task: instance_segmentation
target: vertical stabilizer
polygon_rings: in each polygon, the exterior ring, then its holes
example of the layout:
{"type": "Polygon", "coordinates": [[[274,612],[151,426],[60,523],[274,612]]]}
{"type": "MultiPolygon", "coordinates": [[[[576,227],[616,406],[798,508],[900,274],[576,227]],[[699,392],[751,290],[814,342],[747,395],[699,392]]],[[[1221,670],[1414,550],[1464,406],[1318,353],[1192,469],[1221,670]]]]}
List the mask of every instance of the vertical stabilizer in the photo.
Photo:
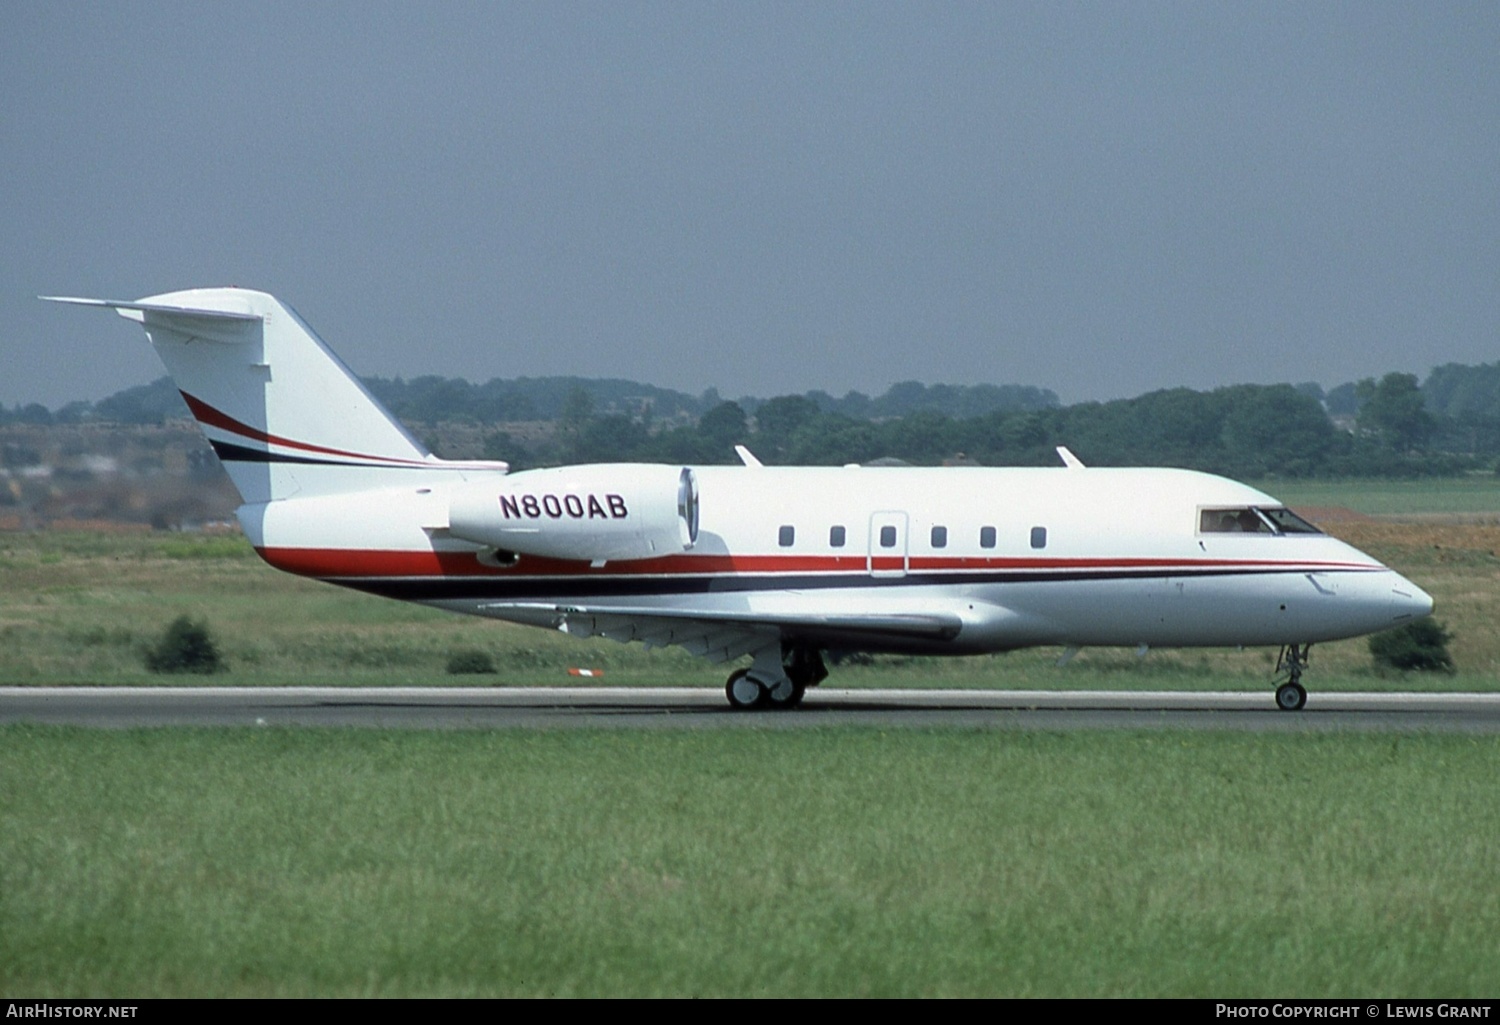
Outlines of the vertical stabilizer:
{"type": "Polygon", "coordinates": [[[59,298],[54,301],[109,307],[142,326],[247,506],[295,496],[310,497],[391,485],[391,470],[432,467],[439,462],[397,422],[291,308],[267,293],[231,288],[184,290],[129,302],[59,298]]]}

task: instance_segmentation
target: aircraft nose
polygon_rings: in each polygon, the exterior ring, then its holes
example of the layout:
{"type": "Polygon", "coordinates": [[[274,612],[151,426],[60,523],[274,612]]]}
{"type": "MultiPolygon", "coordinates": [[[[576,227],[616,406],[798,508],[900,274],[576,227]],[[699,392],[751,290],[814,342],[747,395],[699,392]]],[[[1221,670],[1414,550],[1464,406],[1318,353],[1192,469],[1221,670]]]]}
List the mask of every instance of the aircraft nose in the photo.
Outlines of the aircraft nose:
{"type": "Polygon", "coordinates": [[[1415,620],[1430,615],[1434,608],[1434,601],[1428,593],[1402,576],[1392,573],[1391,595],[1395,618],[1402,622],[1415,620]]]}

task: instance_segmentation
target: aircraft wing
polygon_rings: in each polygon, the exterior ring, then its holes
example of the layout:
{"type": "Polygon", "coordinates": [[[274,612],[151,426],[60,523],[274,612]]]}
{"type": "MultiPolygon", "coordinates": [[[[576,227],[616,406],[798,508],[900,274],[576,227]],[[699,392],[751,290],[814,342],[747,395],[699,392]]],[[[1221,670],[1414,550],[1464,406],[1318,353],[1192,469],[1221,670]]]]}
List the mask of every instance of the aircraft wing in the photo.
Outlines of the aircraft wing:
{"type": "Polygon", "coordinates": [[[497,602],[484,604],[483,611],[500,617],[511,611],[531,620],[539,615],[550,616],[555,628],[578,637],[600,636],[622,642],[639,641],[647,647],[676,646],[719,663],[759,651],[771,643],[779,643],[782,633],[847,637],[872,636],[946,641],[958,635],[964,623],[957,614],[944,612],[850,614],[801,611],[755,612],[672,609],[607,605],[593,606],[520,602],[497,602]]]}

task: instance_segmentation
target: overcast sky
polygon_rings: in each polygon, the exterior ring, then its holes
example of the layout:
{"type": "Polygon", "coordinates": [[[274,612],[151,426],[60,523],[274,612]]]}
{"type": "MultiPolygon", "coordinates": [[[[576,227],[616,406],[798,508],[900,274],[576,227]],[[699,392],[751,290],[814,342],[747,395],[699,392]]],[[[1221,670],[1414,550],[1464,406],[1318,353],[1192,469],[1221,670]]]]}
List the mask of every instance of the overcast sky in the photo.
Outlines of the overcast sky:
{"type": "Polygon", "coordinates": [[[559,3],[0,3],[0,403],[94,399],[162,374],[138,328],[106,313],[37,303],[38,293],[131,298],[188,287],[233,284],[269,290],[294,306],[359,373],[392,376],[612,376],[727,396],[883,390],[896,381],[1038,384],[1071,401],[1136,395],[1159,387],[1315,380],[1327,386],[1367,375],[1500,360],[1500,3],[559,3]]]}

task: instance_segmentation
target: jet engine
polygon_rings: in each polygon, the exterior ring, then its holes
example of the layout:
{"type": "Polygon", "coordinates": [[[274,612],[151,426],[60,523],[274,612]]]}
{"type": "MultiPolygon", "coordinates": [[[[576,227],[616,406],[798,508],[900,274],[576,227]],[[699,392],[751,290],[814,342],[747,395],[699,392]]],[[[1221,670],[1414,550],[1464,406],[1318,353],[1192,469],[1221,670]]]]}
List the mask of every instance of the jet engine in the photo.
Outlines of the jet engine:
{"type": "Polygon", "coordinates": [[[459,486],[450,496],[449,533],[455,537],[508,552],[562,559],[598,561],[642,559],[680,553],[692,548],[698,537],[698,489],[695,475],[690,468],[648,464],[598,464],[534,470],[459,486]]]}

